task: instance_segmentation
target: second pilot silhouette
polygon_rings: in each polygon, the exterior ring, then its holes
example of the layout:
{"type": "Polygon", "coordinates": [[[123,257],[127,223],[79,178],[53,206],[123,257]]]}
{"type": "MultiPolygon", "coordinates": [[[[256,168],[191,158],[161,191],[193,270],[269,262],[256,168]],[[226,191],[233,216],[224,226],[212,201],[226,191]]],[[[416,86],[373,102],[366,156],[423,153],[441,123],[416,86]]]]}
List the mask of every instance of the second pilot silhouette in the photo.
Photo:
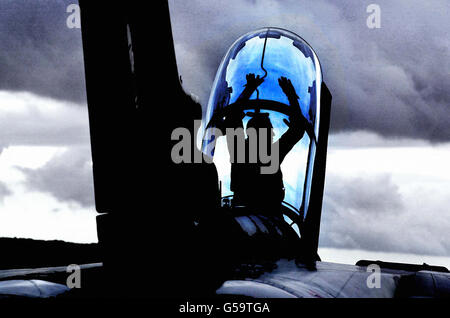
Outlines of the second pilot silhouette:
{"type": "MultiPolygon", "coordinates": [[[[283,178],[280,166],[285,157],[294,146],[303,136],[309,124],[301,112],[296,92],[290,80],[282,76],[278,80],[279,85],[288,99],[290,106],[289,120],[283,120],[288,126],[288,130],[274,143],[273,127],[268,113],[261,113],[258,109],[253,113],[245,113],[241,109],[231,112],[225,119],[224,123],[226,128],[243,129],[243,120],[246,115],[252,116],[247,122],[246,131],[247,138],[243,134],[227,134],[227,142],[231,163],[231,183],[230,187],[234,194],[232,206],[243,206],[253,209],[258,213],[269,215],[281,215],[281,204],[284,198],[284,191],[283,178]],[[278,163],[274,173],[261,173],[261,167],[270,165],[274,163],[262,163],[261,158],[260,145],[265,143],[267,147],[263,152],[267,151],[269,156],[274,155],[269,152],[273,149],[278,149],[278,163]],[[245,143],[245,161],[238,162],[238,150],[237,145],[241,142],[245,143]],[[256,151],[257,158],[256,162],[249,159],[251,151],[256,151]],[[249,131],[251,127],[256,134],[251,135],[249,131]],[[256,137],[257,140],[252,142],[248,139],[256,137]],[[249,146],[257,144],[256,149],[249,146]],[[242,137],[246,140],[237,140],[242,137]],[[265,133],[260,132],[265,129],[265,133]]],[[[265,79],[250,73],[246,77],[247,83],[237,101],[245,103],[265,79]]]]}

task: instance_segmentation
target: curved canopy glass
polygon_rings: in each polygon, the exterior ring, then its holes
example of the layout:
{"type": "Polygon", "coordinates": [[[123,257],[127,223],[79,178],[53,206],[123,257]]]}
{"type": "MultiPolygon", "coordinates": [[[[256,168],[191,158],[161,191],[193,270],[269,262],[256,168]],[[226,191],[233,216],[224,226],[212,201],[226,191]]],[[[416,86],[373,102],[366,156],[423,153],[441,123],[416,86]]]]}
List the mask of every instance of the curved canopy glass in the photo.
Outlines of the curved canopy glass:
{"type": "MultiPolygon", "coordinates": [[[[282,183],[284,190],[283,204],[303,216],[309,204],[309,192],[319,127],[320,109],[320,92],[322,81],[322,74],[319,61],[313,49],[299,36],[289,31],[276,28],[264,28],[244,35],[232,45],[221,62],[213,85],[203,126],[202,152],[214,159],[222,186],[222,196],[236,196],[236,181],[233,186],[231,162],[235,156],[230,156],[230,148],[227,144],[227,119],[237,112],[241,113],[242,126],[245,138],[249,139],[248,124],[253,117],[266,117],[273,128],[273,143],[278,143],[282,152],[284,148],[288,149],[286,154],[281,153],[280,164],[282,183]],[[285,137],[291,134],[296,128],[298,138],[285,137]],[[285,139],[295,144],[284,147],[285,139]],[[297,132],[301,125],[304,132],[297,132]],[[295,126],[294,122],[300,122],[300,126],[295,126]]],[[[239,187],[254,187],[264,200],[265,192],[258,190],[258,180],[246,180],[242,178],[239,182],[239,187]]]]}

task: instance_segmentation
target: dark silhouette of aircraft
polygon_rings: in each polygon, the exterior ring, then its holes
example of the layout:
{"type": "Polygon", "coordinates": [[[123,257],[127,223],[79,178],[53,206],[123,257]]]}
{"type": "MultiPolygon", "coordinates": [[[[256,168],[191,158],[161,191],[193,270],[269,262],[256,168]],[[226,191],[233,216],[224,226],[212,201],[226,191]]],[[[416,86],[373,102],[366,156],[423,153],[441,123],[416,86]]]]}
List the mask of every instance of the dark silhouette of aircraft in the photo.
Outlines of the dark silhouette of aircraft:
{"type": "MultiPolygon", "coordinates": [[[[448,297],[450,293],[448,269],[432,266],[362,261],[355,265],[334,264],[320,261],[318,250],[331,100],[331,95],[322,78],[322,70],[317,56],[309,44],[293,32],[277,28],[265,28],[245,34],[230,47],[217,73],[204,120],[202,148],[192,150],[191,156],[206,155],[215,163],[175,164],[170,155],[175,142],[171,137],[173,130],[182,127],[190,130],[195,141],[192,121],[201,118],[201,107],[183,90],[177,70],[167,1],[151,2],[152,14],[159,19],[149,19],[143,3],[134,1],[108,7],[108,11],[97,1],[80,0],[85,68],[92,150],[98,235],[103,264],[87,270],[83,289],[67,291],[57,287],[64,297],[117,297],[118,291],[129,290],[128,297],[177,297],[198,296],[231,297],[235,296],[281,298],[304,297],[448,297]],[[243,127],[256,129],[257,151],[266,143],[267,149],[280,148],[274,173],[262,174],[260,168],[271,166],[259,157],[251,163],[251,137],[232,136],[244,143],[245,162],[234,161],[230,153],[239,155],[231,145],[231,135],[221,136],[219,130],[243,127]],[[374,264],[380,267],[380,288],[373,288],[366,283],[373,273],[367,270],[374,264]],[[263,136],[260,129],[271,130],[263,136]]],[[[57,268],[45,271],[59,272],[57,268]]]]}

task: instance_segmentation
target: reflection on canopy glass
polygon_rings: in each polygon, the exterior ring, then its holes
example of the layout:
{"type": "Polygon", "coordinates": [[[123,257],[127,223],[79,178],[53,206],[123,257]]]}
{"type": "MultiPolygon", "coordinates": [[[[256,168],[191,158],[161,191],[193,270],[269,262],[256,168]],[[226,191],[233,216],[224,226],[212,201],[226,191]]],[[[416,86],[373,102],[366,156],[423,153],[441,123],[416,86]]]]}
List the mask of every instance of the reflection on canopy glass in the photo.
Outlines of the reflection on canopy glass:
{"type": "Polygon", "coordinates": [[[282,181],[284,189],[284,204],[302,215],[308,209],[312,171],[319,128],[320,94],[322,75],[318,58],[312,49],[303,39],[291,32],[276,28],[266,28],[247,34],[238,39],[230,48],[222,61],[217,73],[209,100],[206,117],[203,127],[202,151],[212,157],[217,167],[222,186],[222,196],[236,196],[232,188],[230,155],[227,146],[227,140],[222,129],[224,119],[238,107],[243,113],[242,123],[244,130],[255,113],[268,115],[274,134],[274,142],[278,141],[290,128],[289,123],[292,119],[292,107],[296,107],[297,113],[307,121],[306,131],[287,154],[281,164],[282,181]],[[245,101],[240,100],[248,84],[247,77],[250,73],[263,80],[245,101]],[[298,98],[296,104],[291,101],[279,81],[283,77],[290,81],[298,98]]]}

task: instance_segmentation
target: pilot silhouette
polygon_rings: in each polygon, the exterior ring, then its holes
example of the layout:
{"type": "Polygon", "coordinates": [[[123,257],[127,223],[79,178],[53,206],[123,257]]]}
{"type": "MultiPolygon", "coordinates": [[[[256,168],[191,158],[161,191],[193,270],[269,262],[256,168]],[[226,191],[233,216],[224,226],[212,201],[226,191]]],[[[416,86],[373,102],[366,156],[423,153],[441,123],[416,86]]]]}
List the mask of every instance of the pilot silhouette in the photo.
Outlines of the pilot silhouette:
{"type": "MultiPolygon", "coordinates": [[[[258,108],[253,112],[244,113],[243,109],[235,109],[224,119],[224,127],[233,128],[236,133],[240,127],[242,133],[227,134],[227,143],[231,164],[231,181],[230,188],[234,193],[232,206],[244,206],[256,210],[257,213],[281,216],[281,204],[285,196],[282,173],[280,167],[285,157],[294,146],[303,136],[309,124],[301,112],[296,92],[290,80],[281,76],[278,80],[279,85],[288,99],[290,106],[289,120],[283,119],[289,129],[274,143],[273,127],[268,113],[261,113],[258,108]],[[270,165],[274,163],[262,163],[260,154],[265,152],[268,156],[272,156],[271,149],[278,149],[278,157],[276,161],[275,173],[262,173],[261,167],[270,165]],[[238,144],[245,144],[245,162],[239,161],[238,144]],[[245,130],[247,137],[243,135],[243,120],[246,115],[250,116],[245,130]],[[261,152],[260,146],[265,144],[262,138],[266,138],[267,148],[261,152]],[[256,162],[249,159],[253,156],[257,158],[256,162]],[[249,139],[256,137],[256,142],[249,139]],[[253,135],[249,130],[253,128],[253,135]],[[264,134],[260,133],[265,130],[264,134]]],[[[248,100],[264,79],[251,73],[246,75],[247,84],[238,99],[241,103],[248,100]]]]}

